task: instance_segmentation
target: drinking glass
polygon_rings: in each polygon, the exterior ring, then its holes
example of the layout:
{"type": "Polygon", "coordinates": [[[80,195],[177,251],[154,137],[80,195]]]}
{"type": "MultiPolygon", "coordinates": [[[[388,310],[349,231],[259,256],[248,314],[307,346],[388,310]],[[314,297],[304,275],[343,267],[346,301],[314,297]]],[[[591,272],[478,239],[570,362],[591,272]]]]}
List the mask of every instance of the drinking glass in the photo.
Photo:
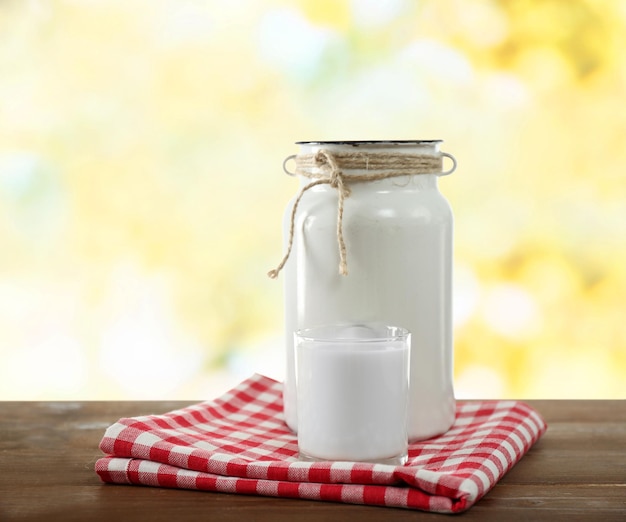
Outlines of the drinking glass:
{"type": "Polygon", "coordinates": [[[301,460],[361,461],[400,465],[406,463],[408,446],[407,425],[407,412],[409,392],[409,375],[410,333],[403,328],[372,323],[343,325],[328,325],[301,330],[294,334],[295,345],[299,451],[301,460]]]}

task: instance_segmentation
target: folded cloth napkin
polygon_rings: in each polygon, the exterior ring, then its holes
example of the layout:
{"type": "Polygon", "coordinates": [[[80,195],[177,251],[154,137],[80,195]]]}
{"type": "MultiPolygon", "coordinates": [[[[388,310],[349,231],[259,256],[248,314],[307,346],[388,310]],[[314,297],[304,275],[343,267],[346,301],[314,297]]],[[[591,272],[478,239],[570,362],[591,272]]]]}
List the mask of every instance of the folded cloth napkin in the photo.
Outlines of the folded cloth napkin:
{"type": "Polygon", "coordinates": [[[95,470],[104,482],[202,490],[408,508],[443,513],[461,512],[469,508],[495,485],[545,432],[546,424],[533,408],[517,401],[458,401],[454,426],[443,435],[410,445],[408,462],[403,466],[348,462],[302,462],[298,460],[297,438],[284,423],[282,412],[282,384],[264,376],[254,375],[216,400],[204,402],[164,414],[121,419],[106,430],[99,447],[107,455],[96,462],[95,470]]]}

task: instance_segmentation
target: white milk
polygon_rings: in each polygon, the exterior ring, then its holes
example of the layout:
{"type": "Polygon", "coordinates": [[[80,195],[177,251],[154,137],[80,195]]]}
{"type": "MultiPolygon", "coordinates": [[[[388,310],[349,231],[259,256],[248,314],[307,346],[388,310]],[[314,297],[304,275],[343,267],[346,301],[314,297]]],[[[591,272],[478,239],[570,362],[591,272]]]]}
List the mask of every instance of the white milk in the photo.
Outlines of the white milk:
{"type": "Polygon", "coordinates": [[[325,460],[370,461],[400,464],[406,460],[407,444],[408,364],[408,344],[400,340],[370,343],[346,340],[342,342],[327,342],[301,341],[297,348],[298,440],[301,457],[325,460]]]}
{"type": "MultiPolygon", "coordinates": [[[[348,276],[338,274],[339,258],[337,243],[337,190],[327,185],[316,186],[305,193],[297,210],[293,250],[283,270],[285,289],[285,332],[287,367],[284,392],[285,417],[288,424],[295,432],[298,428],[293,337],[293,332],[320,324],[337,323],[381,322],[401,326],[412,333],[411,375],[409,407],[409,439],[424,439],[444,432],[453,424],[455,407],[452,379],[452,213],[449,205],[438,189],[438,177],[434,174],[422,174],[372,182],[350,184],[351,194],[344,200],[343,229],[347,253],[348,276]]],[[[301,145],[301,154],[313,153],[322,148],[331,151],[358,150],[380,152],[401,152],[440,155],[438,142],[417,142],[410,144],[368,144],[359,146],[327,143],[301,145]]],[[[287,207],[284,225],[287,238],[293,200],[287,207]]],[[[302,177],[302,186],[311,181],[302,177]]],[[[337,399],[342,389],[336,389],[337,399]]]]}

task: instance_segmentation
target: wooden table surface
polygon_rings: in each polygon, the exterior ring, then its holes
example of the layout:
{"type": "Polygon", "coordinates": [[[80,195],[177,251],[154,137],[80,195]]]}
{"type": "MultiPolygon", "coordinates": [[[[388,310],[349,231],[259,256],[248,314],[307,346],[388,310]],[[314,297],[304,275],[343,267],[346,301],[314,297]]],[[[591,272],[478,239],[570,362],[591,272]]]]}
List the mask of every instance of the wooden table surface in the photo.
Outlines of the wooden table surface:
{"type": "MultiPolygon", "coordinates": [[[[116,521],[131,520],[287,521],[291,522],[356,520],[363,522],[380,520],[391,521],[445,520],[449,516],[398,509],[217,493],[102,484],[94,471],[94,463],[100,455],[98,444],[106,427],[121,417],[164,412],[190,404],[179,402],[0,402],[0,521],[11,520],[116,521]]],[[[561,520],[626,521],[626,401],[528,401],[548,421],[548,431],[530,451],[488,494],[466,513],[456,516],[468,521],[561,520]]]]}

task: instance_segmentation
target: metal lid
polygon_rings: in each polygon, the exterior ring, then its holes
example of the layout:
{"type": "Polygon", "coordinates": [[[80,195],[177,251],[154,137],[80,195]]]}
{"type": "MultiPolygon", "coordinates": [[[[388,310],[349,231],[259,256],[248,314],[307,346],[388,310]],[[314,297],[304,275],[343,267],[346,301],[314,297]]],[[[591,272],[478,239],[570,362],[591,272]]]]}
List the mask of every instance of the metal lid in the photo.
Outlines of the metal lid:
{"type": "Polygon", "coordinates": [[[367,145],[424,145],[441,143],[444,141],[439,139],[432,140],[371,140],[357,141],[353,140],[341,141],[299,141],[295,143],[298,145],[323,145],[327,144],[332,145],[348,145],[352,146],[367,145]]]}

